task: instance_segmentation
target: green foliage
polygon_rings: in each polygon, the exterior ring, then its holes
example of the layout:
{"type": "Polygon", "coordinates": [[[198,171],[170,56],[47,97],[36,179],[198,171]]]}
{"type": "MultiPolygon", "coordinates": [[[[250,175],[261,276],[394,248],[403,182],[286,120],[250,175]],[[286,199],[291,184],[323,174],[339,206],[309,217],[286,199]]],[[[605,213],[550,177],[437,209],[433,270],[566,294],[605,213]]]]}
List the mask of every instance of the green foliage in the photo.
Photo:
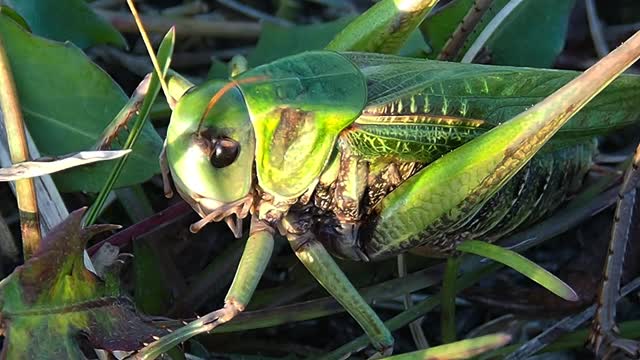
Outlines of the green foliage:
{"type": "Polygon", "coordinates": [[[501,65],[543,67],[551,67],[563,48],[568,28],[569,16],[576,0],[526,0],[520,5],[514,11],[491,37],[486,44],[489,50],[492,64],[501,65]]]}
{"type": "MultiPolygon", "coordinates": [[[[490,6],[476,26],[466,30],[470,32],[460,52],[453,60],[459,61],[487,27],[506,6],[518,4],[490,35],[483,44],[484,48],[480,56],[488,57],[489,63],[499,65],[542,67],[551,67],[564,45],[570,14],[576,0],[524,0],[520,2],[505,0],[497,0],[490,6]]],[[[468,12],[476,5],[474,0],[458,0],[429,17],[421,26],[421,30],[434,51],[429,54],[429,58],[435,59],[447,41],[468,12]]]]}
{"type": "Polygon", "coordinates": [[[494,245],[485,242],[472,240],[461,243],[457,248],[457,250],[482,256],[502,263],[512,268],[536,282],[555,294],[569,301],[578,301],[578,296],[571,287],[543,268],[519,254],[510,250],[494,245]]]}
{"type": "Polygon", "coordinates": [[[114,28],[91,10],[86,1],[82,0],[8,0],[4,3],[16,10],[28,23],[34,34],[58,41],[70,41],[80,48],[85,48],[100,44],[110,44],[123,48],[127,46],[123,36],[114,28]]]}
{"type": "MultiPolygon", "coordinates": [[[[6,15],[0,15],[0,31],[8,53],[26,123],[41,153],[50,156],[63,155],[93,148],[104,129],[125,104],[127,98],[121,89],[107,74],[88,59],[80,50],[70,43],[63,44],[46,40],[28,33],[6,15]]],[[[139,183],[148,179],[159,170],[157,160],[162,141],[153,128],[146,125],[133,151],[118,182],[118,187],[139,183]]],[[[54,178],[61,191],[83,191],[98,192],[113,164],[103,163],[73,169],[57,174],[54,178]]],[[[123,132],[114,143],[122,144],[127,135],[123,132]]]]}
{"type": "MultiPolygon", "coordinates": [[[[253,67],[274,61],[283,57],[300,53],[306,51],[324,49],[330,41],[352,21],[355,17],[348,16],[332,21],[309,25],[302,25],[287,27],[272,23],[264,22],[261,34],[255,49],[248,57],[249,64],[253,67]]],[[[412,31],[405,45],[400,49],[399,54],[406,56],[421,56],[428,47],[419,31],[412,31]]],[[[215,78],[226,78],[226,68],[215,61],[209,76],[215,78]]]]}
{"type": "MultiPolygon", "coordinates": [[[[240,83],[234,91],[243,90],[242,105],[249,104],[253,123],[239,125],[238,116],[227,116],[230,125],[257,132],[257,179],[247,175],[245,181],[260,181],[264,191],[297,197],[321,175],[336,138],[356,117],[366,99],[368,105],[387,105],[403,96],[427,95],[433,109],[442,109],[443,117],[477,119],[483,123],[482,131],[454,141],[455,131],[448,132],[446,152],[469,140],[476,142],[441,158],[432,171],[434,181],[407,179],[405,185],[428,195],[442,193],[442,201],[403,195],[400,187],[388,197],[384,215],[407,222],[406,212],[424,208],[462,219],[475,210],[472,206],[445,208],[446,202],[459,195],[463,201],[488,196],[495,190],[483,190],[483,183],[468,191],[456,182],[488,179],[503,168],[475,168],[503,161],[495,153],[508,157],[529,141],[539,141],[546,132],[524,128],[528,121],[543,117],[550,122],[578,109],[584,101],[566,94],[567,101],[547,104],[544,112],[521,114],[577,75],[571,72],[446,63],[368,54],[346,54],[349,71],[330,72],[330,57],[311,53],[274,62],[288,55],[325,48],[353,19],[349,17],[326,23],[288,27],[265,23],[256,50],[248,57],[251,67],[269,63],[268,81],[240,83]],[[494,127],[506,135],[472,139],[494,127]],[[516,116],[523,130],[504,123],[516,116]],[[299,66],[313,71],[288,71],[299,66]],[[367,90],[354,86],[366,82],[367,90]]],[[[92,226],[80,229],[81,210],[52,232],[36,255],[0,283],[0,323],[6,335],[2,358],[80,358],[80,346],[123,351],[138,350],[155,335],[167,334],[137,314],[129,299],[121,295],[118,284],[109,286],[84,268],[81,254],[89,237],[112,226],[92,226]]],[[[77,49],[99,44],[125,45],[121,35],[92,12],[84,1],[9,0],[37,35],[76,44],[58,44],[27,33],[6,15],[0,15],[0,33],[9,51],[27,123],[40,151],[49,156],[90,149],[127,99],[120,88],[77,49]]],[[[563,46],[569,14],[576,0],[524,0],[482,42],[491,64],[550,67],[563,46]]],[[[561,145],[635,121],[638,77],[628,76],[616,81],[589,104],[556,138],[561,145]]],[[[132,144],[138,128],[143,132],[118,181],[119,186],[140,183],[156,173],[160,139],[150,125],[141,126],[159,88],[156,77],[131,134],[119,133],[115,145],[132,144]]],[[[352,23],[364,26],[364,34],[352,29],[338,37],[356,39],[332,49],[395,52],[409,38],[400,55],[422,55],[425,45],[420,33],[407,31],[391,41],[387,30],[401,28],[395,20],[362,17],[352,23]],[[373,25],[379,19],[383,30],[373,25]]],[[[160,266],[149,243],[137,242],[134,248],[137,257],[134,269],[137,302],[145,312],[159,314],[166,310],[169,296],[158,273],[160,266]]],[[[483,242],[471,241],[460,244],[458,250],[487,257],[511,266],[566,299],[575,300],[577,295],[559,279],[516,253],[483,242]]],[[[445,341],[455,338],[455,294],[484,275],[475,273],[456,279],[457,266],[449,272],[450,281],[444,287],[445,296],[433,296],[388,321],[388,329],[396,330],[430,310],[444,298],[443,311],[451,320],[445,324],[445,341]]],[[[116,180],[121,164],[98,164],[65,172],[55,177],[62,190],[103,191],[94,206],[93,221],[116,180]]],[[[290,308],[262,309],[222,328],[222,332],[261,327],[323,316],[335,311],[330,306],[307,308],[289,304],[290,308]]],[[[459,0],[432,17],[421,28],[435,50],[429,56],[435,58],[475,1],[459,0]]],[[[392,358],[397,359],[464,358],[506,343],[510,337],[502,334],[471,339],[392,358]]],[[[456,62],[475,44],[502,9],[517,1],[496,0],[466,41],[456,62]]],[[[203,330],[207,321],[201,319],[166,338],[174,344],[203,330]]],[[[207,184],[229,195],[241,186],[237,179],[224,175],[207,184]]],[[[358,339],[333,353],[337,358],[363,347],[368,340],[358,339]]],[[[402,131],[419,146],[432,145],[418,138],[420,129],[402,124],[402,131]]],[[[377,127],[390,134],[398,124],[357,124],[362,132],[377,127]]],[[[186,177],[196,178],[204,173],[190,161],[182,167],[186,177]]],[[[226,68],[220,61],[211,68],[210,76],[228,78],[226,68]]],[[[251,149],[249,164],[242,169],[253,176],[254,150],[243,142],[243,150],[251,149]]],[[[423,212],[407,225],[428,228],[423,212]]],[[[164,69],[174,47],[171,39],[171,50],[160,56],[164,69]]],[[[199,117],[204,104],[188,109],[199,117]]],[[[239,80],[263,72],[254,68],[239,80]]],[[[392,236],[379,236],[388,244],[397,239],[392,236]]],[[[187,148],[179,148],[178,157],[188,156],[187,148]]],[[[261,272],[254,266],[250,275],[256,279],[261,272]]],[[[109,278],[117,283],[118,275],[110,272],[109,278]]],[[[389,154],[372,154],[377,160],[389,154]]],[[[419,152],[409,147],[410,157],[419,152]]],[[[221,109],[222,100],[211,114],[221,109]]],[[[192,132],[179,133],[190,138],[192,132]]],[[[212,355],[203,350],[202,357],[212,355]]]]}
{"type": "Polygon", "coordinates": [[[1,324],[6,333],[1,358],[6,359],[82,359],[81,343],[89,344],[93,348],[104,349],[110,351],[132,351],[138,349],[142,343],[152,341],[154,336],[165,335],[167,331],[155,326],[149,321],[137,314],[130,300],[122,296],[116,288],[106,286],[103,281],[84,267],[83,252],[87,241],[99,233],[117,228],[113,225],[97,225],[82,229],[80,223],[84,210],[78,210],[70,215],[66,220],[51,231],[43,241],[41,248],[26,262],[0,283],[1,324]]]}
{"type": "Polygon", "coordinates": [[[31,30],[25,19],[13,9],[5,5],[0,5],[0,12],[13,20],[17,23],[24,29],[30,32],[31,32],[31,30]]]}
{"type": "MultiPolygon", "coordinates": [[[[160,80],[160,76],[164,77],[171,62],[175,41],[175,33],[174,28],[170,28],[160,45],[158,53],[159,70],[160,74],[154,71],[150,78],[147,90],[141,103],[135,111],[136,116],[134,118],[131,125],[131,130],[122,146],[126,149],[135,149],[136,145],[140,144],[139,139],[144,139],[144,134],[145,126],[150,127],[146,121],[152,106],[161,88],[160,80]]],[[[130,165],[128,161],[128,155],[117,160],[115,164],[111,166],[110,171],[100,190],[96,199],[89,209],[85,220],[85,224],[93,224],[106,201],[107,197],[122,175],[126,165],[130,165]]],[[[118,121],[116,118],[108,127],[110,132],[115,128],[120,128],[112,124],[118,121]]],[[[128,114],[136,105],[129,104],[125,107],[128,114]]],[[[119,133],[113,134],[107,137],[113,137],[124,134],[119,133]]]]}
{"type": "Polygon", "coordinates": [[[462,340],[457,342],[451,343],[409,353],[388,357],[387,360],[422,360],[426,359],[430,360],[443,359],[467,359],[473,356],[504,345],[510,341],[510,336],[506,334],[492,334],[475,338],[462,340]]]}
{"type": "Polygon", "coordinates": [[[255,49],[248,57],[249,64],[253,67],[263,64],[268,63],[283,57],[299,53],[305,51],[322,49],[346,26],[353,20],[353,17],[345,17],[334,21],[308,25],[302,25],[291,27],[286,27],[267,22],[263,26],[261,34],[255,49]]]}
{"type": "Polygon", "coordinates": [[[145,314],[156,315],[163,315],[169,307],[170,299],[170,293],[167,289],[165,280],[163,274],[162,264],[160,262],[161,259],[148,240],[139,240],[134,243],[134,272],[136,289],[135,290],[135,301],[138,306],[145,314]]]}

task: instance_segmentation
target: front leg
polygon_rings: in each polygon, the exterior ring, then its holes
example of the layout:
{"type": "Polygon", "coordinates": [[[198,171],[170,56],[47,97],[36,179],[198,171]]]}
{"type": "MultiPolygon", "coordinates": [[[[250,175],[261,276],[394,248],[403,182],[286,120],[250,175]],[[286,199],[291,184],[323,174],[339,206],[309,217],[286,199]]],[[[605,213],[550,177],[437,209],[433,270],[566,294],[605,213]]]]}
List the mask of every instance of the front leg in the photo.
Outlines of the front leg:
{"type": "Polygon", "coordinates": [[[373,346],[381,355],[389,355],[393,349],[393,338],[383,322],[361,296],[324,247],[311,232],[307,225],[300,223],[301,219],[295,213],[291,213],[284,219],[284,226],[287,232],[287,237],[292,248],[298,258],[312,275],[345,309],[358,323],[370,339],[373,346]]]}
{"type": "Polygon", "coordinates": [[[335,184],[333,213],[338,221],[336,229],[340,235],[331,241],[330,248],[333,254],[338,254],[349,259],[360,261],[368,261],[368,259],[362,251],[359,243],[359,229],[362,215],[361,206],[362,199],[366,190],[368,174],[368,164],[355,154],[351,150],[347,143],[341,137],[340,142],[340,165],[335,184]]]}
{"type": "Polygon", "coordinates": [[[152,359],[194,336],[211,331],[218,326],[233,319],[236,315],[243,311],[248,304],[267,266],[273,252],[274,242],[273,236],[274,230],[266,224],[252,217],[250,236],[247,242],[231,286],[226,296],[223,308],[205,315],[153,343],[147,346],[135,355],[134,359],[152,359]]]}

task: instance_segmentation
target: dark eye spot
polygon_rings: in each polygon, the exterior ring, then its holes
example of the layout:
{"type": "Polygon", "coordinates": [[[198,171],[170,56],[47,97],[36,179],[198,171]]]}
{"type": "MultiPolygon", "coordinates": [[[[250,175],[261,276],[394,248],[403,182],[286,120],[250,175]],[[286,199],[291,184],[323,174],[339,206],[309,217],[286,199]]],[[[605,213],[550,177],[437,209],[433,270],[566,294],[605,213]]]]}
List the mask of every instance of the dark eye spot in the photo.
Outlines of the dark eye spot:
{"type": "Polygon", "coordinates": [[[210,161],[213,166],[217,168],[223,168],[232,164],[238,156],[239,152],[239,143],[231,138],[226,138],[213,139],[213,151],[211,152],[211,156],[210,161]]]}

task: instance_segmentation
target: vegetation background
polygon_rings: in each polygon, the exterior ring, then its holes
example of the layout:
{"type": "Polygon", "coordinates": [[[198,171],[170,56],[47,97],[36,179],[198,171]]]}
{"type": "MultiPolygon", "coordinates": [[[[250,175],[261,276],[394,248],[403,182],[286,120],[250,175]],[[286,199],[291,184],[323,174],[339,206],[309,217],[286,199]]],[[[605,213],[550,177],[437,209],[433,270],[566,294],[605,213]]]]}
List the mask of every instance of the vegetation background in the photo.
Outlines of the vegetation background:
{"type": "MultiPolygon", "coordinates": [[[[145,128],[141,139],[142,157],[131,159],[117,189],[112,192],[97,222],[133,226],[133,237],[110,238],[121,246],[115,253],[119,261],[121,283],[140,311],[147,315],[188,319],[218,308],[231,281],[243,247],[222,224],[212,224],[196,235],[189,233],[187,226],[198,218],[179,198],[164,199],[156,160],[171,112],[161,96],[151,109],[151,125],[145,128]],[[172,206],[168,214],[147,220],[150,216],[172,206]]],[[[24,17],[33,33],[56,41],[71,41],[114,79],[124,93],[107,89],[114,85],[89,81],[96,70],[88,70],[66,54],[45,53],[24,46],[24,62],[40,61],[42,73],[64,73],[69,84],[79,96],[98,96],[92,108],[75,108],[73,99],[64,99],[56,93],[55,82],[34,84],[32,89],[52,87],[48,99],[25,100],[27,104],[56,108],[56,116],[73,118],[75,122],[63,126],[56,122],[44,127],[28,127],[42,155],[59,155],[91,147],[106,124],[94,118],[116,113],[152,66],[124,0],[97,0],[86,3],[80,0],[11,0],[3,2],[24,17]]],[[[158,44],[170,26],[175,24],[177,39],[171,68],[199,83],[207,79],[228,77],[228,63],[235,55],[245,55],[250,68],[300,51],[323,48],[350,20],[373,4],[368,0],[217,0],[173,0],[141,1],[136,2],[154,43],[158,44]]],[[[362,334],[357,324],[334,304],[291,253],[286,243],[281,241],[247,313],[235,331],[203,336],[184,344],[189,356],[211,359],[296,358],[317,356],[345,344],[362,334]],[[319,317],[312,314],[326,311],[332,315],[319,317]]],[[[559,316],[575,314],[593,302],[609,237],[612,214],[611,208],[529,252],[527,256],[566,280],[580,293],[582,302],[567,303],[536,287],[513,271],[503,270],[464,291],[457,299],[456,331],[461,337],[489,333],[497,330],[510,332],[517,344],[554,324],[559,316]]],[[[490,51],[476,61],[492,64],[583,70],[640,28],[640,2],[632,0],[542,0],[530,2],[530,8],[492,43],[490,51]],[[595,5],[596,15],[586,12],[589,5],[595,5]]],[[[23,262],[19,247],[20,225],[16,201],[8,183],[0,183],[0,277],[6,277],[23,262]]],[[[53,176],[67,210],[91,205],[106,176],[106,170],[91,175],[80,169],[53,176]]],[[[441,26],[450,25],[446,16],[436,10],[400,53],[406,56],[431,57],[447,37],[430,36],[441,26]]],[[[343,262],[339,263],[358,288],[366,288],[397,278],[396,259],[370,264],[343,262]]],[[[612,159],[631,152],[639,140],[637,129],[602,139],[602,151],[612,159]]],[[[559,350],[539,357],[547,359],[577,359],[592,356],[583,347],[584,333],[575,333],[554,347],[559,350]]],[[[411,255],[407,257],[408,272],[419,274],[410,281],[433,282],[443,274],[435,261],[411,255]]],[[[441,341],[438,309],[421,318],[420,327],[431,344],[441,341]]],[[[625,279],[636,278],[640,264],[637,242],[640,225],[635,225],[626,265],[625,279]]],[[[405,309],[402,297],[375,301],[375,309],[384,320],[405,309]]],[[[637,295],[624,299],[618,310],[622,320],[640,319],[637,295]]],[[[395,332],[397,354],[417,348],[408,326],[395,332]]],[[[421,301],[438,290],[436,285],[412,293],[412,301],[421,301]]],[[[640,336],[640,323],[628,322],[631,336],[640,336]]],[[[90,247],[112,234],[107,232],[91,239],[90,247]]],[[[25,111],[27,126],[37,115],[37,111],[25,111]]],[[[170,354],[174,359],[189,358],[181,350],[170,354]]],[[[606,173],[612,167],[605,161],[598,170],[606,173]]],[[[555,225],[567,220],[557,216],[555,225]]]]}

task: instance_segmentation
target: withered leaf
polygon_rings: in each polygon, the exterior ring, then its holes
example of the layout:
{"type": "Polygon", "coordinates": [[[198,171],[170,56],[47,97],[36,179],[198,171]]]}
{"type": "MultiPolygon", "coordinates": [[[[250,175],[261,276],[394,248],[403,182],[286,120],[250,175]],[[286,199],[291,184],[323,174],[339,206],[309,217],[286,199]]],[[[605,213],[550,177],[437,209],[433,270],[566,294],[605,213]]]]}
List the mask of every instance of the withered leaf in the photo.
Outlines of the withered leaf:
{"type": "Polygon", "coordinates": [[[82,228],[81,221],[85,208],[74,212],[47,235],[38,251],[28,260],[0,283],[0,323],[4,332],[5,339],[0,359],[85,359],[83,349],[103,349],[109,351],[135,351],[158,336],[165,335],[167,331],[139,314],[130,300],[119,292],[118,286],[108,285],[95,275],[86,269],[83,263],[83,252],[86,242],[98,233],[118,227],[114,225],[98,225],[82,228]]]}

